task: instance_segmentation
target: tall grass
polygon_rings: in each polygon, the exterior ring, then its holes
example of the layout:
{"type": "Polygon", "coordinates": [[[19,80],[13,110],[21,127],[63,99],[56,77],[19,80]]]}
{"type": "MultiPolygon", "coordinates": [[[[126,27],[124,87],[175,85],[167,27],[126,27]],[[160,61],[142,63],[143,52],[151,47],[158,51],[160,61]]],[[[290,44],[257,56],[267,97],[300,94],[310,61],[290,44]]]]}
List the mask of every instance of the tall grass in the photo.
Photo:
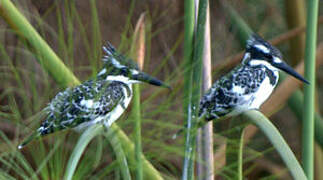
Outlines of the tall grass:
{"type": "Polygon", "coordinates": [[[319,0],[314,0],[310,1],[307,1],[307,17],[306,36],[305,59],[305,78],[311,83],[304,87],[304,99],[303,132],[302,130],[303,136],[302,153],[303,163],[304,169],[309,180],[313,180],[314,176],[314,118],[315,106],[314,108],[315,92],[315,58],[316,50],[317,28],[318,10],[319,4],[319,0]]]}
{"type": "MultiPolygon", "coordinates": [[[[79,82],[69,69],[64,65],[58,57],[51,49],[47,44],[20,13],[10,1],[5,0],[0,2],[2,5],[1,14],[10,25],[16,30],[19,35],[28,40],[31,44],[37,55],[39,55],[37,59],[38,59],[43,66],[43,68],[50,72],[50,73],[57,82],[63,86],[71,85],[75,85],[79,83],[79,82]]],[[[111,127],[111,131],[117,132],[114,134],[118,137],[118,141],[122,144],[122,147],[127,149],[126,157],[131,158],[128,156],[134,156],[133,152],[134,149],[130,147],[133,146],[132,143],[124,133],[115,125],[111,127]]],[[[66,176],[67,179],[71,178],[75,169],[76,163],[80,157],[80,154],[82,154],[87,143],[82,143],[82,137],[79,142],[83,148],[77,149],[76,147],[74,150],[77,155],[73,155],[70,159],[70,164],[67,169],[71,169],[66,176]]],[[[159,174],[154,168],[147,160],[143,160],[144,172],[147,178],[161,179],[159,174]]],[[[99,133],[97,131],[93,131],[87,132],[92,135],[87,136],[88,138],[96,136],[98,134],[102,133],[102,128],[99,133]]],[[[142,159],[145,157],[141,156],[140,158],[142,159]]]]}
{"type": "MultiPolygon", "coordinates": [[[[197,139],[196,137],[197,145],[197,178],[207,180],[214,180],[214,162],[213,139],[213,121],[210,121],[203,127],[198,130],[197,139]]],[[[212,85],[211,60],[211,40],[210,17],[210,8],[208,3],[205,27],[204,49],[203,54],[203,61],[202,84],[202,90],[203,94],[207,92],[212,85]]]]}
{"type": "MultiPolygon", "coordinates": [[[[79,84],[64,80],[58,81],[46,73],[46,68],[42,68],[33,60],[46,61],[48,57],[42,56],[37,44],[32,45],[27,38],[22,38],[15,44],[11,45],[13,30],[0,28],[0,38],[4,43],[0,45],[0,80],[4,82],[0,87],[0,150],[0,179],[60,179],[65,176],[74,179],[126,179],[137,178],[141,170],[143,179],[180,179],[183,168],[182,163],[184,138],[179,138],[175,141],[171,140],[171,136],[180,126],[174,124],[186,119],[189,95],[192,100],[193,87],[187,81],[193,81],[191,67],[198,64],[190,62],[194,57],[194,4],[186,4],[185,15],[183,19],[181,10],[172,4],[166,7],[163,1],[157,6],[145,2],[135,1],[125,5],[124,2],[110,3],[104,8],[102,1],[88,0],[85,11],[81,1],[64,1],[54,1],[51,7],[28,5],[25,1],[14,2],[28,15],[30,22],[36,22],[35,27],[39,33],[57,51],[57,55],[63,59],[72,75],[72,70],[82,79],[95,75],[100,68],[101,46],[107,39],[117,45],[122,34],[118,49],[131,55],[137,46],[132,44],[135,28],[134,24],[142,9],[147,11],[147,16],[151,21],[146,21],[145,46],[145,71],[171,83],[173,88],[171,92],[164,89],[140,83],[140,97],[133,97],[133,103],[114,125],[107,132],[99,127],[94,127],[81,135],[68,131],[63,131],[33,142],[21,151],[17,151],[16,146],[21,136],[27,134],[38,125],[42,117],[40,111],[52,97],[64,87],[79,84]],[[181,49],[183,40],[185,61],[181,61],[182,57],[181,49]],[[140,113],[139,120],[133,116],[135,112],[140,113]],[[186,26],[182,33],[182,20],[186,26]],[[186,113],[180,111],[184,104],[186,113]],[[125,11],[113,11],[118,7],[125,11]],[[184,100],[179,96],[186,93],[184,100]],[[185,84],[182,82],[184,72],[185,84]],[[171,16],[177,11],[176,17],[171,16]],[[40,16],[36,13],[39,9],[40,16]],[[35,154],[34,149],[39,150],[35,154]],[[57,86],[52,80],[57,82],[57,86]]],[[[276,148],[268,148],[266,140],[257,141],[263,136],[253,136],[249,129],[243,129],[244,133],[237,134],[237,139],[229,137],[237,127],[227,129],[228,121],[214,122],[216,130],[214,145],[208,147],[214,149],[215,167],[214,178],[230,178],[234,177],[245,178],[281,178],[286,180],[289,176],[288,171],[299,167],[295,161],[293,167],[288,166],[286,171],[282,163],[268,158],[276,148]],[[236,150],[235,155],[236,161],[224,163],[225,152],[236,150]],[[225,170],[232,168],[234,176],[228,175],[225,170]],[[258,166],[259,160],[263,164],[269,161],[268,166],[258,166]],[[226,145],[227,141],[234,144],[234,149],[226,145]],[[281,169],[278,173],[271,169],[281,169]]],[[[231,39],[232,29],[240,30],[232,25],[226,27],[226,22],[237,22],[248,27],[247,23],[235,19],[223,21],[221,14],[230,13],[228,8],[214,7],[217,3],[211,2],[212,30],[212,50],[216,63],[212,68],[215,77],[230,69],[242,59],[234,52],[244,48],[245,41],[237,34],[238,41],[231,39]],[[239,42],[244,47],[238,47],[239,42]]],[[[238,10],[242,15],[235,12],[236,17],[250,17],[250,13],[259,15],[259,10],[255,14],[254,7],[268,7],[265,14],[267,20],[260,23],[263,34],[276,33],[277,27],[267,28],[271,20],[285,28],[285,23],[280,21],[281,16],[280,12],[281,8],[273,9],[279,3],[261,1],[256,5],[251,1],[240,1],[238,10]]],[[[282,98],[270,103],[271,108],[264,109],[265,114],[272,114],[283,107],[291,87],[295,87],[287,84],[287,88],[282,87],[284,99],[282,98]]],[[[287,48],[283,42],[302,33],[302,28],[297,28],[277,36],[273,44],[279,41],[279,49],[287,48]]],[[[318,143],[321,139],[320,122],[322,118],[316,113],[315,118],[320,120],[315,122],[315,135],[318,143]]],[[[296,102],[296,116],[301,115],[302,94],[296,102]]],[[[283,128],[278,129],[294,134],[296,128],[283,128]]],[[[1,4],[0,13],[8,15],[2,5],[5,0],[0,0],[1,4]]],[[[197,178],[206,178],[209,173],[197,173],[197,178]]],[[[263,116],[253,112],[246,119],[263,116]]],[[[198,161],[199,165],[207,165],[206,160],[198,161]]],[[[293,155],[282,155],[286,158],[294,160],[293,155]]],[[[188,178],[195,178],[194,173],[186,169],[192,175],[188,178]]],[[[270,119],[279,118],[282,112],[270,119]]],[[[283,118],[284,123],[292,118],[283,118]]],[[[176,1],[171,1],[176,5],[181,4],[176,1]]],[[[280,140],[270,140],[280,144],[280,140]]],[[[248,21],[254,26],[256,22],[248,21]]],[[[194,136],[194,129],[190,135],[194,136]]]]}
{"type": "MultiPolygon", "coordinates": [[[[133,107],[132,111],[135,124],[135,147],[137,164],[136,167],[136,179],[141,180],[143,179],[142,161],[141,158],[142,152],[142,148],[141,141],[142,143],[141,134],[141,122],[140,101],[140,88],[138,84],[134,84],[133,90],[134,94],[133,99],[133,107]]],[[[138,63],[140,69],[143,70],[144,61],[145,49],[145,13],[143,13],[140,17],[137,23],[134,34],[132,46],[131,48],[133,59],[136,59],[138,63]]]]}
{"type": "MultiPolygon", "coordinates": [[[[184,3],[184,59],[185,63],[184,70],[184,98],[183,100],[184,110],[187,127],[186,143],[187,145],[185,149],[185,157],[183,170],[182,175],[183,180],[189,178],[187,177],[193,178],[193,167],[189,167],[189,158],[192,158],[193,154],[193,149],[191,148],[189,143],[193,143],[191,142],[195,140],[190,139],[189,131],[191,130],[192,122],[192,114],[190,102],[192,98],[192,78],[193,74],[191,69],[191,65],[193,54],[194,31],[195,23],[195,11],[194,0],[185,0],[184,3]]],[[[191,166],[194,164],[191,162],[191,166]]]]}
{"type": "Polygon", "coordinates": [[[48,71],[59,84],[65,87],[78,84],[79,82],[69,69],[65,66],[59,58],[52,50],[48,45],[28,22],[26,18],[21,14],[11,2],[10,0],[1,0],[1,12],[0,10],[1,15],[11,27],[15,30],[17,34],[24,38],[32,45],[35,50],[35,52],[38,57],[37,59],[42,66],[48,71]]]}
{"type": "MultiPolygon", "coordinates": [[[[286,17],[287,24],[289,29],[291,29],[297,27],[305,27],[306,23],[305,21],[306,17],[305,10],[305,4],[304,0],[292,1],[294,0],[287,0],[283,3],[285,3],[286,17]]],[[[305,39],[305,34],[301,34],[291,39],[289,44],[290,44],[289,56],[290,58],[289,63],[291,63],[291,65],[296,65],[299,61],[303,59],[304,55],[305,39]]]]}
{"type": "Polygon", "coordinates": [[[202,64],[204,48],[205,29],[206,17],[206,13],[208,4],[208,0],[200,0],[198,7],[198,16],[196,25],[196,29],[194,43],[193,55],[190,61],[191,72],[189,77],[191,77],[191,82],[189,82],[191,87],[191,94],[188,95],[190,98],[186,100],[188,101],[186,109],[187,109],[187,131],[185,149],[185,153],[183,170],[182,179],[194,179],[194,170],[196,133],[196,128],[199,117],[198,116],[200,98],[201,94],[202,64]]]}

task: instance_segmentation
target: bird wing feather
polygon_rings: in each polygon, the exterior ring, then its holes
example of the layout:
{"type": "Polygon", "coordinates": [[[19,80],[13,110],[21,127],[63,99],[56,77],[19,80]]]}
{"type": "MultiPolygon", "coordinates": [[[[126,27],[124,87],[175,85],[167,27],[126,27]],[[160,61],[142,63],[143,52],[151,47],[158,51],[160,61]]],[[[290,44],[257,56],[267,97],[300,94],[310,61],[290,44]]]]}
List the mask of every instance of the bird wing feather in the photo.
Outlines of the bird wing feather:
{"type": "Polygon", "coordinates": [[[199,116],[205,116],[205,120],[210,120],[218,118],[229,114],[236,110],[240,111],[248,107],[248,102],[251,102],[253,97],[252,94],[258,90],[260,82],[262,82],[265,78],[265,73],[259,68],[248,68],[248,66],[238,66],[229,73],[220,79],[215,82],[209,90],[202,98],[200,102],[200,109],[199,116]]]}
{"type": "Polygon", "coordinates": [[[85,122],[88,122],[95,119],[100,116],[103,116],[111,112],[114,107],[119,104],[122,99],[126,96],[123,91],[124,84],[120,82],[116,82],[98,81],[89,80],[78,86],[72,89],[70,88],[66,89],[65,91],[58,94],[56,96],[51,102],[46,109],[48,113],[48,116],[39,129],[38,129],[41,133],[43,135],[51,133],[57,130],[68,128],[73,128],[85,122]]]}

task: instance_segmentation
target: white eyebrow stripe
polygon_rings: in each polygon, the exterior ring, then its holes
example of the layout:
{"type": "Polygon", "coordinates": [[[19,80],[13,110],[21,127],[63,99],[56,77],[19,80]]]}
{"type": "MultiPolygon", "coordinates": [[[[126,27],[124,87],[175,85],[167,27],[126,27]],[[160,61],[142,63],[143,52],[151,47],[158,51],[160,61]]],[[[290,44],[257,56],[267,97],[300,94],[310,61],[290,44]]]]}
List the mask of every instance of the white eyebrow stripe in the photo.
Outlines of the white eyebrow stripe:
{"type": "Polygon", "coordinates": [[[134,69],[131,69],[132,75],[136,75],[139,74],[139,71],[134,69]]]}
{"type": "Polygon", "coordinates": [[[111,56],[112,55],[110,51],[104,46],[103,45],[103,50],[109,55],[111,56]]]}
{"type": "Polygon", "coordinates": [[[110,59],[113,65],[118,68],[122,68],[125,67],[124,65],[120,64],[121,63],[114,58],[112,58],[110,59]]]}
{"type": "Polygon", "coordinates": [[[263,45],[259,44],[256,44],[255,47],[259,49],[265,53],[269,53],[270,51],[268,48],[263,45]]]}
{"type": "Polygon", "coordinates": [[[276,57],[274,57],[273,60],[275,63],[282,63],[282,60],[280,58],[276,57]]]}
{"type": "Polygon", "coordinates": [[[98,76],[105,74],[107,72],[106,68],[102,69],[98,74],[98,76]]]}
{"type": "Polygon", "coordinates": [[[248,52],[246,53],[245,54],[243,58],[243,61],[249,58],[250,58],[250,53],[248,52]]]}

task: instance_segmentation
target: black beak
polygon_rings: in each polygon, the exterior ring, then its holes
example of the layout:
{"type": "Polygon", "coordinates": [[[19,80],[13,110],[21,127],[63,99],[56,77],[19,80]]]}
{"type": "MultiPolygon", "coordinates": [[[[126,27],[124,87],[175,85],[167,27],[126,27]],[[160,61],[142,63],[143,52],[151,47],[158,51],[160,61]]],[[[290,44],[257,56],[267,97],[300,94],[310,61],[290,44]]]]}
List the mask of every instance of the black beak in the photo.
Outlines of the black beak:
{"type": "Polygon", "coordinates": [[[287,73],[293,76],[303,82],[307,84],[309,84],[309,82],[305,79],[291,67],[283,61],[282,61],[278,63],[272,63],[272,65],[276,67],[281,70],[282,70],[287,73]]]}
{"type": "Polygon", "coordinates": [[[163,82],[143,72],[138,71],[140,72],[137,73],[132,75],[132,79],[137,80],[143,82],[144,82],[157,86],[165,87],[171,89],[171,87],[167,85],[163,82]]]}

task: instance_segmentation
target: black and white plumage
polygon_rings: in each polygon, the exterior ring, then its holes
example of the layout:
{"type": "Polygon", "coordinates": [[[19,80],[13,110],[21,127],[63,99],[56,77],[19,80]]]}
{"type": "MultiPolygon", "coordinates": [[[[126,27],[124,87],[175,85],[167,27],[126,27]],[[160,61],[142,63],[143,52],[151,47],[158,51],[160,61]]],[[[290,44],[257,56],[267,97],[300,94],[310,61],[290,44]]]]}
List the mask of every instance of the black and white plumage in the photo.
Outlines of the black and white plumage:
{"type": "Polygon", "coordinates": [[[302,81],[308,83],[303,77],[296,72],[282,60],[282,56],[279,50],[254,33],[247,42],[246,51],[242,63],[220,79],[216,81],[208,91],[202,98],[200,102],[200,107],[199,116],[209,120],[216,119],[223,116],[231,116],[250,109],[258,109],[268,98],[277,84],[279,77],[279,70],[282,70],[302,81]]]}
{"type": "Polygon", "coordinates": [[[101,123],[108,127],[120,117],[129,104],[132,97],[132,84],[135,83],[146,82],[158,86],[169,87],[161,81],[139,70],[137,64],[133,61],[117,52],[112,45],[109,44],[103,48],[105,55],[103,59],[104,65],[103,69],[97,74],[96,78],[87,81],[73,88],[68,88],[62,92],[58,93],[55,97],[44,110],[46,112],[47,116],[39,128],[20,145],[18,147],[19,149],[36,137],[42,136],[61,130],[71,128],[78,130],[81,130],[89,126],[97,123],[101,123]]]}

